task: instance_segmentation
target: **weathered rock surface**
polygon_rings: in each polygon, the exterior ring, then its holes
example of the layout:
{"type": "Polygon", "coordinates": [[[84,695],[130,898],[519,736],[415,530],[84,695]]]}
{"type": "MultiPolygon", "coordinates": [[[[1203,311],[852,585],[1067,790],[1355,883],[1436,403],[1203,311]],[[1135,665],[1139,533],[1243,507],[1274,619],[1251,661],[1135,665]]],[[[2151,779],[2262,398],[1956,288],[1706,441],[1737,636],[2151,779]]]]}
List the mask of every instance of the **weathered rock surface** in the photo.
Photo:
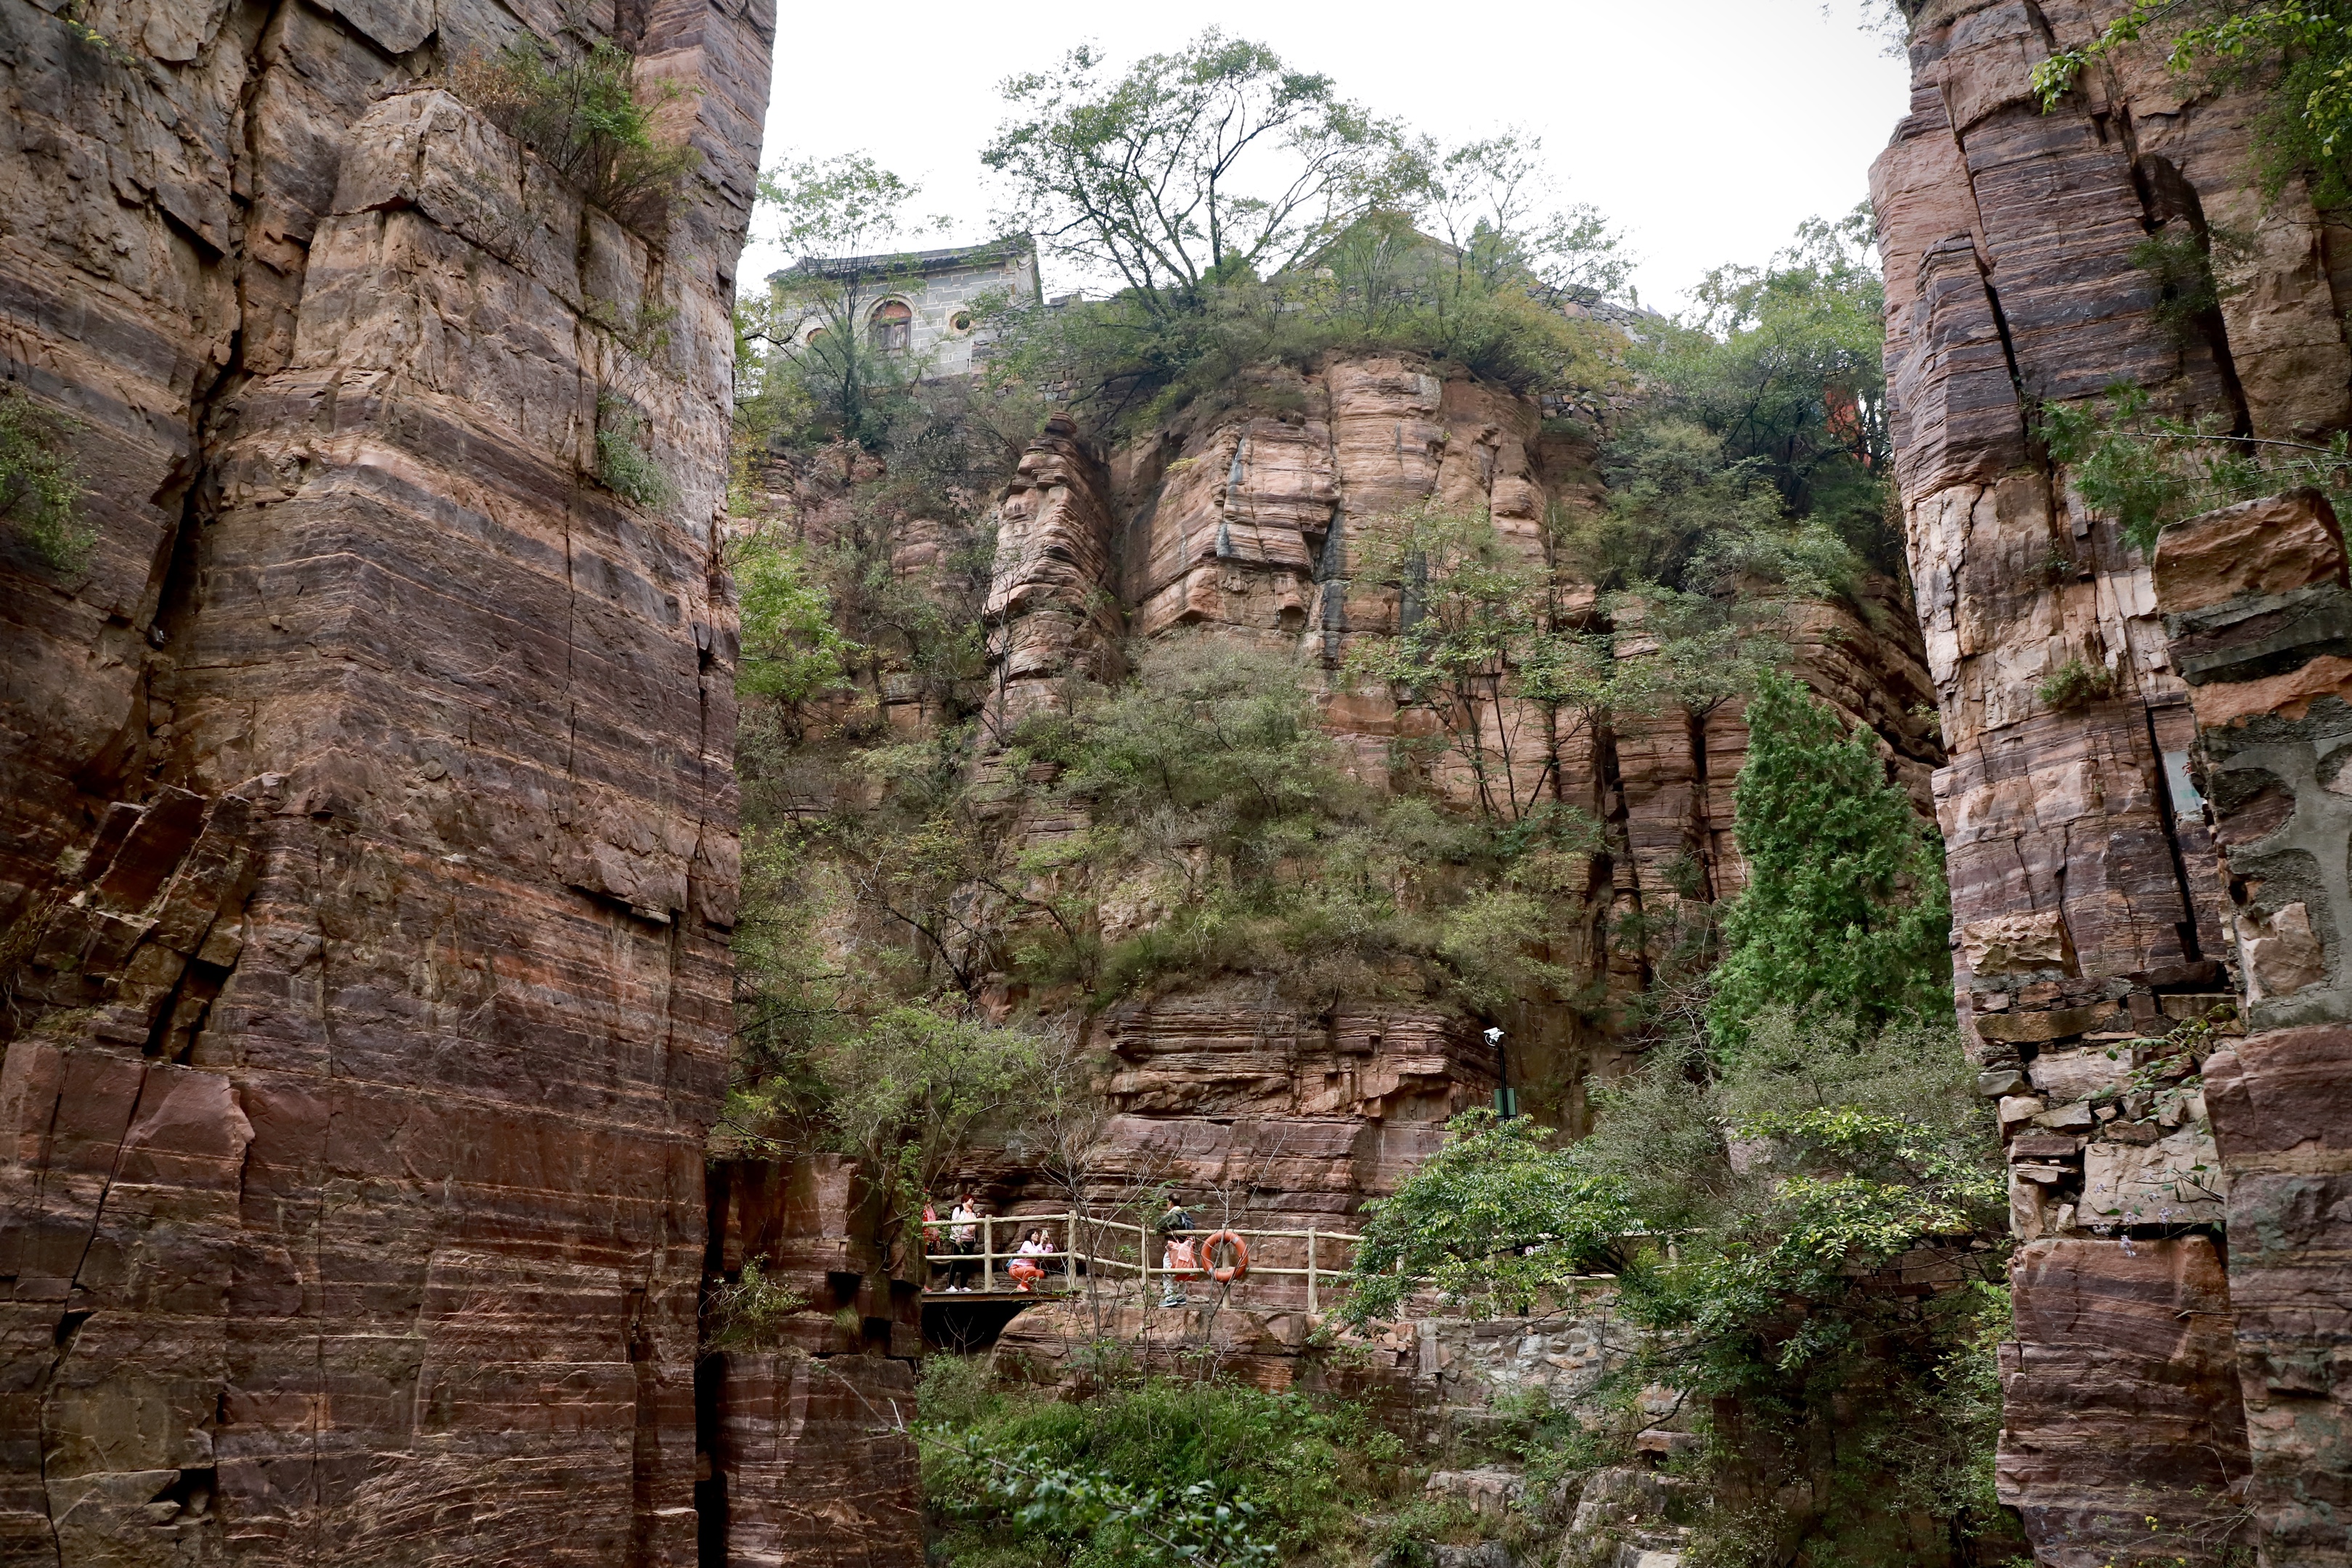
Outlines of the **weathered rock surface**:
{"type": "MultiPolygon", "coordinates": [[[[1371,531],[1420,505],[1487,512],[1507,548],[1540,562],[1548,510],[1596,505],[1590,445],[1544,431],[1537,405],[1503,388],[1401,357],[1339,357],[1311,374],[1268,366],[1245,376],[1230,399],[1100,459],[1058,425],[1031,449],[1001,509],[996,577],[989,600],[993,668],[992,730],[1062,701],[1067,676],[1102,674],[1120,638],[1216,637],[1295,657],[1350,766],[1368,780],[1388,779],[1397,742],[1427,737],[1434,721],[1344,673],[1352,640],[1398,625],[1399,594],[1359,577],[1371,531]]],[[[1104,1019],[1096,1031],[1112,1063],[1108,1089],[1115,1113],[1089,1181],[1093,1198],[1169,1184],[1246,1223],[1287,1229],[1338,1223],[1433,1150],[1448,1116],[1489,1099],[1500,1067],[1475,1022],[1433,1005],[1342,999],[1323,1013],[1305,1012],[1252,979],[1154,998],[1104,1019]]],[[[1541,798],[1578,806],[1612,829],[1613,849],[1589,859],[1588,924],[1551,933],[1545,956],[1622,1001],[1640,993],[1673,937],[1673,912],[1736,892],[1742,874],[1731,836],[1731,790],[1747,742],[1737,707],[1667,711],[1550,729],[1532,706],[1488,721],[1488,805],[1506,816],[1541,798]],[[1640,913],[1654,921],[1647,949],[1603,941],[1603,930],[1640,913]]],[[[1878,584],[1865,604],[1806,605],[1793,627],[1799,668],[1819,692],[1882,735],[1890,762],[1926,802],[1927,769],[1941,755],[1917,714],[1932,689],[1898,590],[1878,584]]],[[[1511,1081],[1557,1085],[1567,1123],[1581,1126],[1584,1077],[1617,1067],[1623,1046],[1567,1007],[1535,1000],[1509,1010],[1511,1081]]],[[[992,1196],[1039,1211],[1064,1206],[1009,1166],[992,1178],[992,1196]]],[[[1632,610],[1619,616],[1617,657],[1638,660],[1653,649],[1632,610]]],[[[1465,767],[1439,764],[1437,784],[1469,806],[1483,787],[1465,767]]],[[[1105,910],[1105,936],[1114,939],[1145,911],[1105,910]]],[[[1037,817],[1034,837],[1071,832],[1071,820],[1037,817]]]]}
{"type": "Polygon", "coordinates": [[[436,59],[500,44],[524,24],[496,3],[197,7],[131,0],[80,6],[76,26],[17,0],[0,6],[9,157],[0,237],[7,375],[75,418],[96,544],[70,579],[9,553],[0,633],[0,944],[15,1004],[0,1085],[0,1274],[6,1285],[0,1558],[43,1563],[688,1563],[696,1557],[693,1362],[705,1224],[701,1143],[722,1085],[734,884],[730,605],[713,542],[730,384],[731,274],[748,209],[773,22],[766,5],[682,4],[631,12],[645,66],[696,89],[681,123],[705,156],[676,227],[656,246],[587,207],[467,106],[417,79],[436,59]],[[591,485],[600,408],[632,405],[678,499],[647,511],[591,485]],[[640,359],[595,321],[671,310],[668,346],[640,359]]]}
{"type": "Polygon", "coordinates": [[[2018,1341],[2001,1351],[2005,1418],[1997,1469],[2004,1497],[2021,1510],[2039,1560],[2065,1568],[2099,1568],[2116,1560],[2168,1560],[2185,1549],[2199,1557],[2219,1556],[2243,1469],[2244,1434],[2231,1372],[2230,1295],[2217,1251],[2206,1237],[2164,1240],[2044,1239],[2023,1247],[2014,1271],[2018,1341]],[[2150,1516],[2163,1521],[2159,1533],[2147,1530],[2150,1516]]]}
{"type": "Polygon", "coordinates": [[[2228,1200],[2229,1277],[2252,1471],[2247,1491],[2258,1550],[2266,1562],[2321,1564],[2352,1562],[2352,1405],[2333,1370],[2352,1352],[2344,1194],[2352,1179],[2352,1142],[2342,1116],[2352,1098],[2351,820],[2336,776],[2352,745],[2351,589],[2338,522],[2323,496],[2300,490],[2210,512],[2165,529],[2155,554],[2156,595],[2200,721],[2197,769],[2221,845],[2247,1017],[2252,1032],[2208,1061],[2204,1089],[2228,1200]]]}
{"type": "MultiPolygon", "coordinates": [[[[2021,1238],[2001,1483],[2047,1563],[2101,1563],[2152,1553],[2217,1561],[2226,1543],[2216,1500],[2252,1466],[2258,1542],[2267,1563],[2332,1561],[2285,1520],[2288,1468],[2326,1470],[2325,1444],[2259,1430],[2252,1394],[2241,1414],[2231,1302],[2266,1159],[2254,1117],[2235,1156],[2218,1095],[2261,1092],[2221,1039],[2166,1054],[2151,1038],[2241,1003],[2253,1026],[2332,1019],[2335,912],[2347,839],[2316,773],[2347,668],[2324,632],[2343,579],[2332,523],[2293,497],[2255,503],[2170,530],[2151,562],[2097,515],[2028,436],[2033,403],[2093,398],[2117,382],[2143,386],[2159,407],[2257,437],[2295,439],[2342,428],[2351,416],[2342,229],[2294,184],[2266,204],[2250,151],[2256,88],[2203,91],[2165,69],[2160,45],[2118,51],[2044,114],[2030,90],[2035,63],[2093,37],[2116,8],[2085,0],[1924,0],[1911,5],[1914,105],[1872,175],[1888,287],[1890,406],[1922,625],[1952,761],[1935,779],[1952,882],[1962,1021],[2009,1135],[2013,1221],[2021,1238]],[[2184,331],[2160,321],[2158,282],[2132,256],[2150,236],[2196,242],[2222,226],[2255,237],[2243,256],[2221,258],[2225,300],[2184,331]],[[2226,1225],[2230,1279],[2208,1243],[2178,1228],[2226,1225]]],[[[2328,1331],[2265,1313],[2263,1342],[2328,1331]]],[[[2284,1247],[2270,1266],[2304,1271],[2327,1252],[2284,1247]]]]}
{"type": "Polygon", "coordinates": [[[714,1458],[726,1484],[726,1563],[732,1568],[864,1568],[876,1563],[916,1564],[924,1559],[919,1479],[914,1443],[903,1428],[915,1414],[915,1383],[910,1363],[883,1356],[850,1355],[815,1359],[794,1353],[719,1352],[719,1433],[714,1458]]]}
{"type": "Polygon", "coordinates": [[[909,1428],[916,1415],[915,1360],[921,1349],[921,1316],[910,1260],[884,1258],[875,1245],[878,1195],[858,1178],[853,1159],[827,1154],[783,1162],[738,1159],[714,1163],[709,1180],[710,1276],[736,1279],[755,1260],[768,1286],[792,1292],[803,1304],[781,1321],[762,1324],[747,1345],[738,1325],[716,1321],[719,1343],[696,1369],[704,1397],[706,1452],[696,1493],[707,1556],[736,1568],[820,1568],[919,1563],[923,1555],[919,1457],[909,1428]]]}

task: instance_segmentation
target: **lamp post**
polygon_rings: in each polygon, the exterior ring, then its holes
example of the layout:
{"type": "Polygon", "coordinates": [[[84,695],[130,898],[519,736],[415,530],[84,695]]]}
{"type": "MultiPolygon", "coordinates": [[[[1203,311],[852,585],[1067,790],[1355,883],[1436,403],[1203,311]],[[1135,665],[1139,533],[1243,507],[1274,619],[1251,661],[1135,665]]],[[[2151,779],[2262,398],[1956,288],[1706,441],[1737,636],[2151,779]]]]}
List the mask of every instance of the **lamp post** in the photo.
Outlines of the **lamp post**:
{"type": "Polygon", "coordinates": [[[1504,1044],[1505,1031],[1498,1026],[1489,1026],[1484,1031],[1486,1040],[1496,1054],[1498,1084],[1494,1096],[1495,1110],[1499,1117],[1508,1119],[1517,1115],[1516,1090],[1508,1083],[1507,1053],[1504,1044]]]}

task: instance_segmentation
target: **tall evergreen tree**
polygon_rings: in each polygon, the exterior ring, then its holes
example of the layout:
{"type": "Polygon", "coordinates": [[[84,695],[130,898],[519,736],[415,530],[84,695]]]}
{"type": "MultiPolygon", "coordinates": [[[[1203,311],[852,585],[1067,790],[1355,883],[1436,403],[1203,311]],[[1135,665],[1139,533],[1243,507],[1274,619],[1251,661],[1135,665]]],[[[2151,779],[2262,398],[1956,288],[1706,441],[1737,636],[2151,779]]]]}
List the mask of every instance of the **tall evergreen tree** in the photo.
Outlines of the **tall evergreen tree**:
{"type": "Polygon", "coordinates": [[[1938,837],[1917,816],[1906,794],[1891,784],[1866,732],[1847,733],[1838,716],[1788,677],[1767,676],[1748,709],[1750,749],[1735,787],[1735,832],[1748,871],[1748,885],[1729,906],[1706,1026],[1717,1050],[1736,1049],[1747,1040],[1750,1019],[1771,1004],[1841,1014],[1866,1026],[1905,1016],[1928,1016],[1949,1005],[1948,897],[1938,837]]]}

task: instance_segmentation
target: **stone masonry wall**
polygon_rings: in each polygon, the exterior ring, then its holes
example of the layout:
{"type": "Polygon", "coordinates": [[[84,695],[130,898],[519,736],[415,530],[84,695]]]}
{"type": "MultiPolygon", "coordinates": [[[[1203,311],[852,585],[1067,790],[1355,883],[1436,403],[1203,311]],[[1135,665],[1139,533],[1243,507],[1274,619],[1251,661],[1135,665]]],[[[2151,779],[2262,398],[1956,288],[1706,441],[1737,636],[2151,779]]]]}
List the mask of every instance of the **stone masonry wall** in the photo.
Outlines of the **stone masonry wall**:
{"type": "Polygon", "coordinates": [[[728,310],[752,186],[773,22],[765,0],[668,0],[572,8],[475,0],[222,3],[0,0],[0,373],[72,419],[95,544],[84,570],[61,574],[11,549],[0,562],[0,920],[6,1047],[0,1079],[0,1562],[37,1563],[685,1563],[695,1559],[693,1358],[704,1237],[702,1141],[723,1082],[735,870],[730,592],[714,545],[730,384],[728,310]],[[673,113],[703,161],[669,234],[636,236],[593,210],[428,76],[455,57],[571,22],[616,34],[688,93],[673,113]],[[601,409],[631,406],[678,496],[647,510],[591,484],[601,409]],[[644,356],[595,322],[673,310],[668,343],[644,356]]]}

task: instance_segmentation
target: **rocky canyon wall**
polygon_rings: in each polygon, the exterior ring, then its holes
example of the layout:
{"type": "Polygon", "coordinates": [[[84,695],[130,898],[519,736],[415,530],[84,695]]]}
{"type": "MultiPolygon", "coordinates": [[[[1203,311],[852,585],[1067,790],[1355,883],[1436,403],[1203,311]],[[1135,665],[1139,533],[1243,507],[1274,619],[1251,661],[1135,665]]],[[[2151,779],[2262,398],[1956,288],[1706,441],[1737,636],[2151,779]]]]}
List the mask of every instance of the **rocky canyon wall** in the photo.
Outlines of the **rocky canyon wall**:
{"type": "Polygon", "coordinates": [[[94,542],[83,565],[58,571],[11,546],[0,573],[0,958],[8,1000],[0,1096],[0,1279],[6,1282],[0,1560],[29,1563],[684,1563],[696,1558],[696,1302],[706,1243],[703,1139],[724,1082],[735,862],[730,605],[714,541],[729,415],[732,275],[750,206],[774,22],[767,0],[613,0],[573,9],[490,0],[90,0],[71,8],[6,0],[0,11],[6,180],[0,191],[0,359],[25,395],[71,418],[94,542]],[[433,79],[454,58],[576,25],[618,37],[685,93],[669,112],[702,156],[673,227],[649,238],[613,222],[433,79]],[[591,481],[617,407],[677,489],[671,505],[642,508],[591,481]],[[659,342],[613,327],[664,320],[659,342]]]}
{"type": "Polygon", "coordinates": [[[2307,507],[2177,526],[2150,561],[2083,500],[2035,435],[2036,405],[2091,400],[2120,382],[2147,389],[2160,408],[2257,438],[2313,438],[2352,420],[2344,310],[2352,301],[2352,232],[2315,212],[2298,184],[2264,201],[2251,149],[2257,89],[2218,92],[2167,71],[2158,45],[2116,54],[2044,114],[2030,92],[2031,68],[2055,50],[2088,43],[2120,7],[2066,0],[1928,0],[1912,12],[1913,108],[1872,174],[1887,279],[1892,416],[1918,606],[1951,759],[1934,783],[1951,872],[1960,1019],[2007,1132],[2015,1234],[2017,1338],[2005,1351],[2001,1495],[2021,1510],[2041,1562],[2218,1561],[2242,1523],[2267,1563],[2344,1562],[2342,1411],[2314,1371],[2342,1340],[2323,1278],[2334,1142],[2280,1107],[2284,1086],[2328,1104],[2352,1059],[2332,1034],[2179,1031],[2242,1001],[2252,1028],[2341,1019],[2331,988],[2346,836],[2325,805],[2330,726],[2342,710],[2326,617],[2342,577],[2332,533],[2307,507]],[[2218,228],[2246,237],[2242,253],[2220,247],[2221,302],[2186,323],[2134,252],[2152,237],[2204,247],[2218,228]]]}
{"type": "MultiPolygon", "coordinates": [[[[1251,372],[1224,398],[1115,452],[1097,454],[1060,421],[1028,452],[999,512],[995,578],[987,602],[995,669],[992,732],[1063,701],[1067,673],[1114,674],[1124,651],[1185,637],[1241,644],[1298,661],[1323,721],[1356,774],[1380,784],[1400,766],[1396,745],[1431,738],[1432,717],[1345,673],[1349,650],[1365,636],[1395,631],[1407,606],[1362,572],[1368,536],[1384,522],[1423,505],[1490,515],[1507,552],[1545,566],[1559,515],[1602,504],[1591,431],[1543,421],[1536,403],[1498,386],[1407,358],[1336,355],[1308,374],[1273,365],[1251,372]]],[[[1673,706],[1549,729],[1532,704],[1492,716],[1484,735],[1493,774],[1518,795],[1571,805],[1604,826],[1607,847],[1584,858],[1580,925],[1551,933],[1546,955],[1588,987],[1580,1006],[1531,996],[1499,1011],[1507,1062],[1481,1037],[1485,1023],[1456,1005],[1350,994],[1318,1010],[1286,997],[1263,976],[1227,975],[1118,1005],[1087,1026],[1108,1067],[1109,1121],[1091,1178],[1102,1195],[1172,1184],[1215,1215],[1258,1226],[1339,1228],[1434,1149],[1448,1117],[1490,1100],[1503,1076],[1571,1129],[1584,1126],[1583,1080],[1619,1070],[1640,1042],[1615,1021],[1654,980],[1677,920],[1738,890],[1742,872],[1731,835],[1732,789],[1747,735],[1736,704],[1694,712],[1673,706]]],[[[1932,693],[1904,599],[1880,583],[1864,599],[1801,605],[1793,628],[1797,668],[1818,691],[1878,733],[1889,763],[1921,795],[1939,752],[1923,714],[1932,693]]],[[[1569,588],[1571,613],[1612,636],[1616,658],[1638,661],[1655,650],[1633,610],[1607,619],[1591,585],[1569,588]]],[[[1015,1163],[990,1174],[996,1197],[1043,1209],[1061,1206],[1015,1163]]],[[[1150,905],[1113,897],[1103,905],[1107,942],[1149,923],[1150,905]]],[[[1436,784],[1465,809],[1476,807],[1476,781],[1452,757],[1435,765],[1436,784]]],[[[1026,830],[1040,845],[1080,830],[1084,822],[1045,812],[1026,830]]]]}

